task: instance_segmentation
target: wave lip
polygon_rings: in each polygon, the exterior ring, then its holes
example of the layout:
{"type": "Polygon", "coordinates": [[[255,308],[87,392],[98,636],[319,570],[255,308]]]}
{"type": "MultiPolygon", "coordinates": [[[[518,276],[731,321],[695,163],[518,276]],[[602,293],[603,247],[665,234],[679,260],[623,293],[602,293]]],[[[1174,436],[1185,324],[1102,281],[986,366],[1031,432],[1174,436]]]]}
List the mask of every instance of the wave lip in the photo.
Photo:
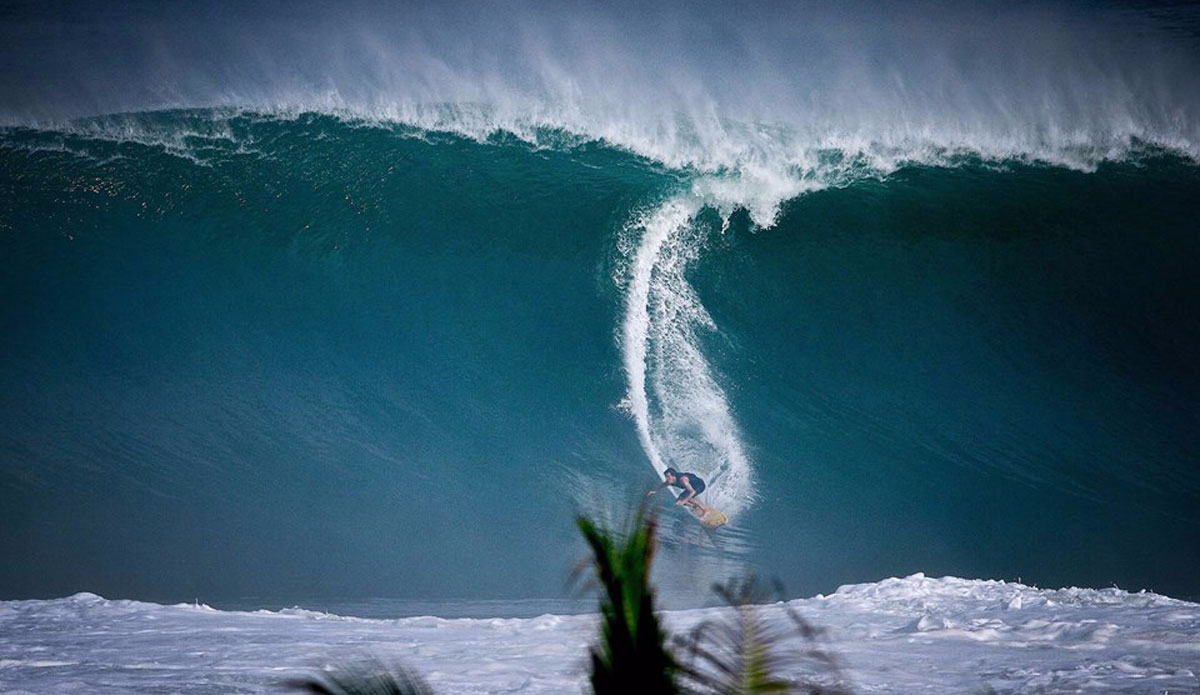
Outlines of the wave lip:
{"type": "Polygon", "coordinates": [[[1155,126],[1130,114],[1114,114],[1113,122],[1039,123],[972,124],[923,122],[923,115],[899,124],[830,115],[829,122],[801,125],[780,121],[722,119],[707,129],[686,126],[666,133],[659,118],[689,125],[692,115],[680,112],[639,121],[585,119],[535,103],[514,106],[403,103],[376,109],[298,103],[245,105],[120,113],[72,120],[0,127],[0,147],[72,150],[89,141],[126,142],[157,148],[204,165],[214,156],[257,153],[260,144],[248,131],[251,124],[267,122],[309,124],[315,119],[331,117],[351,127],[380,128],[401,136],[425,139],[447,134],[483,144],[512,137],[534,148],[568,151],[595,143],[623,151],[665,168],[686,186],[689,197],[726,215],[744,208],[757,226],[772,227],[783,202],[812,191],[886,178],[905,167],[1005,166],[1036,164],[1093,173],[1102,164],[1167,153],[1200,163],[1200,127],[1187,107],[1155,126]]]}
{"type": "Polygon", "coordinates": [[[747,207],[758,224],[769,225],[778,202],[808,189],[866,175],[886,174],[907,163],[946,163],[965,156],[991,161],[1019,160],[1088,169],[1149,146],[1200,158],[1200,82],[1195,42],[1178,34],[1192,20],[1145,11],[1029,4],[980,8],[936,1],[894,8],[867,3],[783,5],[747,12],[724,3],[658,3],[648,8],[616,8],[587,2],[570,10],[517,2],[501,8],[403,7],[363,0],[338,13],[302,1],[285,15],[268,6],[229,9],[239,22],[182,9],[157,18],[88,13],[71,18],[22,7],[0,49],[0,62],[12,67],[0,88],[0,122],[23,125],[57,123],[84,116],[184,108],[242,109],[283,116],[316,112],[482,138],[501,131],[543,143],[555,133],[604,142],[688,173],[743,181],[731,203],[747,207]]]}

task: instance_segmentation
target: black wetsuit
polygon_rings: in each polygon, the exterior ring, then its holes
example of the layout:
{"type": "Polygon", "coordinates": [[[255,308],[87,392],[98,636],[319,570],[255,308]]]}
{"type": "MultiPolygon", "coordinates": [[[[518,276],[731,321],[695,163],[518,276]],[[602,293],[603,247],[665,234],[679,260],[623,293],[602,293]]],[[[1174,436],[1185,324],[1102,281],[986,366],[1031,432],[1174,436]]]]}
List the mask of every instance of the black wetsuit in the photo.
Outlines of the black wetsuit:
{"type": "Polygon", "coordinates": [[[682,484],[681,479],[686,478],[691,485],[695,493],[693,497],[698,496],[706,487],[705,483],[700,477],[693,473],[680,473],[676,475],[676,483],[669,485],[684,489],[686,495],[686,487],[682,484]]]}

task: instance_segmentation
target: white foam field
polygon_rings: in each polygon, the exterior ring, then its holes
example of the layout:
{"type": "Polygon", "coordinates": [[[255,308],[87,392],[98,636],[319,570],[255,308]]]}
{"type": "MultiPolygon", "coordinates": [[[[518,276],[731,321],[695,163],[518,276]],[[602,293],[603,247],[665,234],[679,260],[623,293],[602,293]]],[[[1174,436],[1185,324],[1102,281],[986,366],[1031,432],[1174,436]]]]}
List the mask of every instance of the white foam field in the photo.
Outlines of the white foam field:
{"type": "MultiPolygon", "coordinates": [[[[444,619],[430,616],[377,621],[303,610],[227,612],[190,604],[168,606],[134,601],[110,601],[88,593],[61,599],[0,602],[0,693],[45,695],[178,692],[192,695],[279,692],[278,682],[368,654],[416,668],[439,693],[586,693],[586,650],[597,638],[595,616],[543,616],[527,619],[444,619]]],[[[837,656],[844,679],[856,693],[1057,693],[1106,692],[1154,695],[1194,693],[1200,686],[1200,606],[1148,593],[1084,589],[1043,590],[1016,583],[916,576],[842,587],[833,595],[790,601],[789,606],[827,632],[822,647],[837,656]]],[[[664,613],[667,626],[678,633],[720,613],[720,608],[664,613]]],[[[768,621],[787,621],[779,607],[766,607],[768,621]]],[[[784,647],[802,648],[799,640],[784,647]]]]}

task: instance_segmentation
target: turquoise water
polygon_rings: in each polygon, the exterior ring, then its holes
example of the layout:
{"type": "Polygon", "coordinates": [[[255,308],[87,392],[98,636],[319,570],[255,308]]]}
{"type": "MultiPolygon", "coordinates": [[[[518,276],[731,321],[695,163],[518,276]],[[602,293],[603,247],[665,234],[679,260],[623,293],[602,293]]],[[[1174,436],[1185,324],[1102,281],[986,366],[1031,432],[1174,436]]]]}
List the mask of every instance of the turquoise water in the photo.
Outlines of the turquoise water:
{"type": "Polygon", "coordinates": [[[711,324],[651,332],[646,356],[651,449],[644,449],[629,401],[628,277],[640,234],[628,222],[680,190],[684,175],[593,142],[538,148],[500,134],[487,141],[312,115],[289,119],[199,111],[147,115],[162,133],[189,133],[170,146],[57,131],[9,129],[0,150],[3,308],[3,549],[29,560],[2,573],[6,595],[64,594],[85,586],[101,593],[184,599],[267,595],[522,598],[567,595],[566,572],[582,552],[570,520],[577,509],[618,513],[654,481],[650,455],[696,470],[739,454],[754,487],[735,488],[735,552],[669,542],[664,572],[696,577],[698,557],[779,576],[796,592],[826,591],[839,583],[917,571],[1195,594],[1195,543],[1200,540],[1196,347],[1200,341],[1195,214],[1200,169],[1153,149],[1087,173],[1021,163],[915,167],[790,199],[772,227],[702,208],[679,237],[690,258],[680,275],[711,324]],[[687,332],[726,408],[720,417],[693,411],[702,380],[675,339],[687,332]],[[736,431],[705,432],[714,418],[736,431]]]}
{"type": "Polygon", "coordinates": [[[1173,3],[783,4],[659,3],[643,7],[385,4],[361,0],[334,12],[318,4],[220,3],[11,6],[0,17],[0,550],[0,599],[93,593],[158,601],[320,606],[331,601],[556,601],[578,596],[569,572],[583,553],[573,515],[623,520],[667,465],[699,473],[732,523],[710,538],[686,517],[666,513],[658,575],[667,606],[707,602],[711,583],[747,571],[780,578],[792,596],[915,573],[1200,595],[1200,548],[1198,234],[1200,91],[1196,11],[1173,3]]]}

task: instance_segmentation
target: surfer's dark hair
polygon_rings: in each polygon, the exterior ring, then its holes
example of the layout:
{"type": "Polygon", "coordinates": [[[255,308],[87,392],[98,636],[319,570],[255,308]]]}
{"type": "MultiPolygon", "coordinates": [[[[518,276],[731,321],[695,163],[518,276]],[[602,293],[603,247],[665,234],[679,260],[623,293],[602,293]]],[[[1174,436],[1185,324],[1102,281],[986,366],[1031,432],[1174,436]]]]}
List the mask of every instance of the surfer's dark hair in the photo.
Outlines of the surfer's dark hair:
{"type": "Polygon", "coordinates": [[[664,477],[669,474],[679,478],[679,471],[678,471],[672,467],[668,467],[663,473],[664,477]]]}

